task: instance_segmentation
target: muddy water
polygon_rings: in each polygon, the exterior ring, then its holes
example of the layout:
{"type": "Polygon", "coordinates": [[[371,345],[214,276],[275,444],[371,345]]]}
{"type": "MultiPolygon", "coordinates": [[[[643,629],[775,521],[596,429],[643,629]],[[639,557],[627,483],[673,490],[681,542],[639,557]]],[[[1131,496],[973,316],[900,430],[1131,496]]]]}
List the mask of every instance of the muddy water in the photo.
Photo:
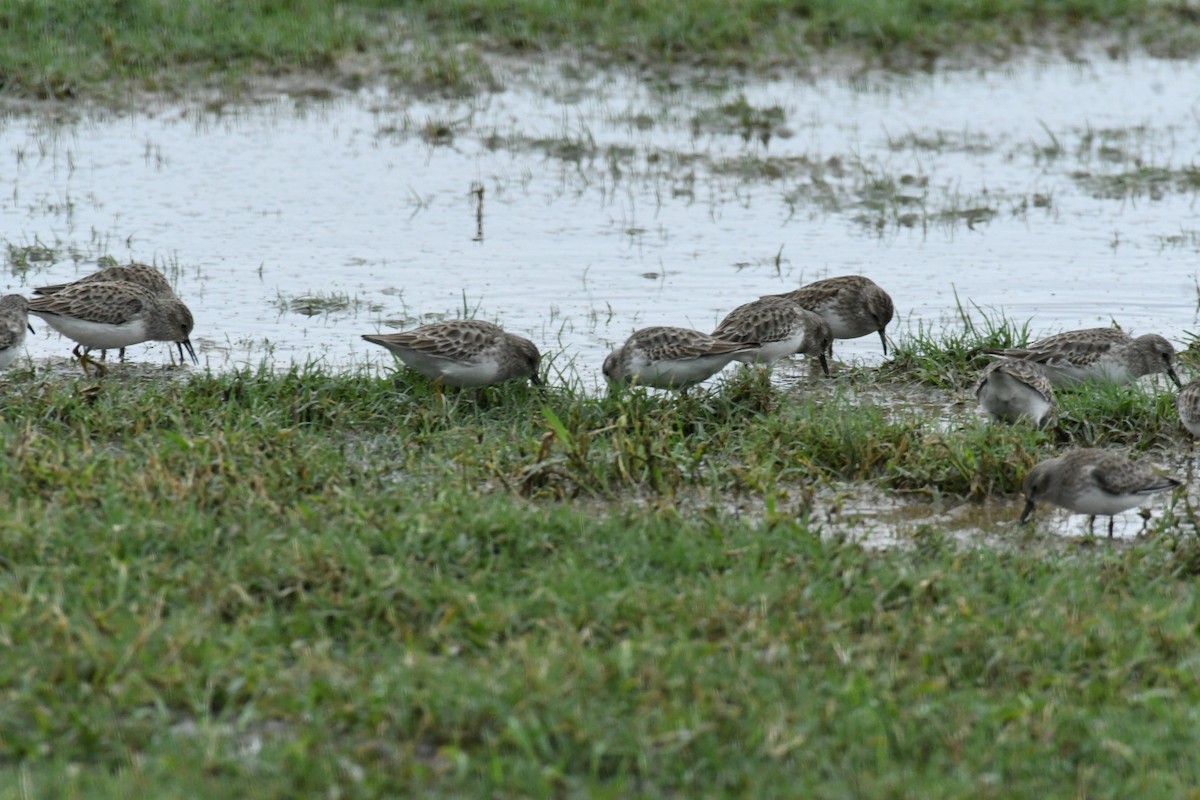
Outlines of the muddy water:
{"type": "Polygon", "coordinates": [[[1026,525],[1018,524],[1025,503],[1021,497],[992,497],[981,503],[946,497],[932,497],[927,503],[904,500],[857,484],[822,490],[813,505],[816,513],[810,523],[824,535],[841,536],[872,548],[910,547],[919,545],[928,535],[943,536],[961,546],[1022,547],[1049,541],[1064,543],[1120,547],[1156,534],[1157,526],[1166,514],[1179,532],[1187,531],[1185,499],[1182,495],[1154,497],[1141,505],[1150,513],[1147,520],[1138,508],[1115,516],[1112,540],[1108,538],[1108,517],[1099,517],[1089,526],[1088,517],[1040,503],[1026,525]]]}
{"type": "MultiPolygon", "coordinates": [[[[470,312],[529,336],[591,386],[605,352],[638,326],[666,323],[708,329],[734,304],[832,274],[866,273],[894,294],[903,328],[946,325],[957,297],[1049,331],[1116,321],[1136,331],[1157,330],[1176,340],[1196,325],[1196,277],[1200,245],[1195,158],[1200,149],[1200,63],[1095,58],[1079,63],[1031,63],[983,72],[767,81],[719,86],[641,82],[621,73],[572,78],[550,69],[509,80],[506,91],[465,101],[415,102],[374,90],[326,102],[284,96],[240,108],[160,107],[134,114],[90,115],[65,122],[12,114],[0,122],[0,235],[17,251],[35,243],[49,245],[51,258],[3,272],[5,292],[88,273],[100,255],[164,263],[194,312],[203,360],[213,366],[317,360],[328,366],[390,362],[390,355],[361,341],[358,335],[470,312]]],[[[65,353],[68,344],[42,329],[27,345],[34,359],[65,353]]],[[[868,337],[839,347],[841,357],[878,360],[879,342],[868,337]]],[[[163,346],[143,357],[166,359],[163,346]]]]}

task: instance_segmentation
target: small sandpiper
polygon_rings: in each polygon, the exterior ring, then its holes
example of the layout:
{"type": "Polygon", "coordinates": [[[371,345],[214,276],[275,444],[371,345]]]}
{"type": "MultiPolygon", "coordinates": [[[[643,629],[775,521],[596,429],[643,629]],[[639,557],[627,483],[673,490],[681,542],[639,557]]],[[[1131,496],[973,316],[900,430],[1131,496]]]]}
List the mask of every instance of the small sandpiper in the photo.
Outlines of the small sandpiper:
{"type": "Polygon", "coordinates": [[[831,351],[833,337],[829,324],[820,316],[783,297],[767,296],[737,307],[722,320],[711,335],[715,338],[730,342],[758,342],[758,350],[738,353],[734,359],[744,363],[770,364],[789,355],[800,353],[817,358],[825,374],[829,375],[827,356],[831,351]]]}
{"type": "Polygon", "coordinates": [[[760,347],[759,342],[729,342],[696,330],[674,327],[657,326],[640,329],[630,336],[624,344],[611,352],[604,361],[603,372],[610,383],[634,383],[655,388],[685,390],[717,373],[742,353],[751,353],[760,347]]]}
{"type": "Polygon", "coordinates": [[[1189,445],[1189,453],[1187,475],[1187,480],[1190,485],[1193,475],[1195,465],[1193,455],[1196,441],[1196,437],[1200,437],[1200,379],[1194,379],[1182,388],[1177,395],[1175,404],[1181,422],[1192,436],[1189,445]]]}
{"type": "Polygon", "coordinates": [[[1181,422],[1193,437],[1200,437],[1200,378],[1190,382],[1180,390],[1176,398],[1176,406],[1181,422]]]}
{"type": "Polygon", "coordinates": [[[34,332],[28,321],[28,300],[21,295],[11,294],[0,297],[0,370],[10,366],[18,356],[25,339],[26,331],[34,332]]]}
{"type": "Polygon", "coordinates": [[[86,374],[88,363],[95,364],[101,373],[104,369],[79,349],[114,349],[153,340],[177,343],[181,364],[185,348],[194,363],[198,361],[189,337],[194,325],[191,311],[175,297],[163,297],[133,283],[96,281],[79,283],[50,295],[36,298],[29,302],[29,312],[38,316],[60,333],[77,342],[74,352],[86,374]]]}
{"type": "Polygon", "coordinates": [[[855,275],[845,275],[817,281],[790,292],[775,296],[786,298],[823,317],[829,323],[834,339],[851,339],[878,332],[885,356],[888,350],[885,328],[894,317],[894,304],[889,294],[867,277],[855,275]]]}
{"type": "MultiPolygon", "coordinates": [[[[33,294],[37,296],[47,296],[59,293],[65,289],[88,283],[99,282],[123,282],[138,285],[163,298],[179,299],[163,273],[153,266],[136,262],[123,265],[115,265],[104,268],[71,282],[33,288],[33,294]]],[[[125,356],[125,348],[121,347],[117,358],[123,362],[125,356]]],[[[101,349],[101,360],[105,359],[106,351],[101,349]]]]}
{"type": "Polygon", "coordinates": [[[1066,509],[1071,512],[1089,515],[1089,532],[1097,515],[1109,515],[1108,535],[1113,536],[1114,516],[1139,505],[1147,496],[1181,486],[1180,481],[1160,475],[1148,468],[1112,451],[1096,448],[1073,449],[1060,456],[1044,460],[1030,470],[1023,483],[1026,504],[1019,520],[1022,525],[1030,518],[1037,501],[1044,501],[1066,509]]]}
{"type": "Polygon", "coordinates": [[[1043,427],[1053,419],[1056,409],[1056,404],[1052,386],[1045,373],[1038,364],[1024,360],[1002,359],[988,364],[982,372],[974,388],[974,393],[982,407],[997,419],[1012,423],[1022,418],[1028,419],[1037,427],[1043,427]]]}
{"type": "Polygon", "coordinates": [[[542,385],[538,372],[541,356],[537,347],[528,339],[506,332],[498,325],[480,320],[453,320],[428,324],[405,332],[377,335],[362,335],[363,340],[385,347],[401,360],[405,365],[435,382],[437,386],[479,387],[516,379],[528,378],[535,385],[542,385]]]}
{"type": "Polygon", "coordinates": [[[1022,348],[986,349],[984,353],[1039,363],[1055,387],[1071,386],[1086,381],[1131,382],[1145,375],[1165,372],[1178,387],[1181,383],[1175,371],[1175,349],[1165,338],[1156,334],[1146,334],[1135,338],[1118,328],[1093,328],[1065,332],[1042,339],[1022,348]]]}

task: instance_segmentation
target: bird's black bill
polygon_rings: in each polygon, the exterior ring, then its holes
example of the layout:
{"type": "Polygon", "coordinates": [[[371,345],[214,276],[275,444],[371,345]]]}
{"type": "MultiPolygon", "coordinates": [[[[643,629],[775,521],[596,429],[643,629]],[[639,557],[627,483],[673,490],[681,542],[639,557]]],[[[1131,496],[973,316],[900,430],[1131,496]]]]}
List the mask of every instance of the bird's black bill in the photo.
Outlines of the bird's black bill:
{"type": "Polygon", "coordinates": [[[822,352],[819,356],[819,362],[825,376],[828,377],[830,376],[830,371],[827,356],[822,352]]]}
{"type": "Polygon", "coordinates": [[[1166,369],[1168,375],[1178,388],[1182,388],[1182,384],[1180,379],[1172,367],[1168,366],[1167,371],[1166,369]]]}
{"type": "Polygon", "coordinates": [[[1027,499],[1027,501],[1023,511],[1019,519],[1019,524],[1026,524],[1031,516],[1034,509],[1035,504],[1032,499],[1027,499]]]}
{"type": "Polygon", "coordinates": [[[533,386],[540,387],[544,387],[545,383],[541,377],[535,373],[530,376],[530,381],[533,386]]]}
{"type": "Polygon", "coordinates": [[[198,359],[189,338],[184,340],[177,342],[177,344],[179,351],[180,362],[183,363],[183,353],[185,348],[193,363],[198,365],[198,359]]]}
{"type": "Polygon", "coordinates": [[[888,355],[888,346],[886,336],[884,330],[880,328],[879,333],[882,345],[884,355],[888,355]]]}
{"type": "Polygon", "coordinates": [[[35,333],[36,335],[36,331],[33,329],[32,325],[27,323],[27,327],[30,333],[35,333]]]}

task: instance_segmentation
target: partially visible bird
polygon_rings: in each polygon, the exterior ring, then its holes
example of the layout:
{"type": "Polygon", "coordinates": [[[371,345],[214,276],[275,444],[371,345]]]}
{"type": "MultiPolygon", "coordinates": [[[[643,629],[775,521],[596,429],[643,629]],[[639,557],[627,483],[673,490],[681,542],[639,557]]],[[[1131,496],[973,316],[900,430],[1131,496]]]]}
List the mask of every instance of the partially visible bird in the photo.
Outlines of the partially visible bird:
{"type": "Polygon", "coordinates": [[[878,331],[885,356],[888,350],[885,328],[894,317],[894,304],[889,294],[867,277],[856,275],[846,275],[816,281],[793,291],[774,296],[786,298],[823,317],[829,324],[835,339],[853,339],[878,331]]]}
{"type": "Polygon", "coordinates": [[[757,350],[738,353],[734,359],[747,363],[770,364],[789,355],[799,353],[818,358],[824,373],[829,374],[827,355],[831,350],[833,337],[829,324],[820,316],[785,298],[768,296],[739,306],[723,318],[711,336],[729,342],[758,342],[757,350]]]}
{"type": "Polygon", "coordinates": [[[641,329],[632,334],[623,345],[612,351],[606,358],[603,365],[603,373],[610,383],[634,383],[656,388],[686,390],[712,376],[726,366],[740,354],[751,353],[760,347],[759,342],[729,342],[699,331],[675,327],[656,326],[641,329]]]}
{"type": "Polygon", "coordinates": [[[1175,349],[1165,338],[1156,334],[1146,334],[1135,338],[1117,328],[1104,327],[1069,331],[1044,338],[1022,348],[984,349],[984,353],[1037,363],[1042,367],[1055,387],[1069,386],[1087,381],[1131,382],[1145,375],[1165,372],[1178,387],[1181,383],[1175,371],[1175,349]]]}
{"type": "Polygon", "coordinates": [[[25,339],[26,331],[34,332],[27,320],[28,300],[21,295],[11,294],[0,297],[0,370],[9,367],[18,356],[25,339]]]}
{"type": "Polygon", "coordinates": [[[441,385],[460,387],[478,387],[527,377],[534,385],[542,385],[538,372],[541,355],[538,349],[530,340],[507,332],[493,323],[477,320],[452,320],[424,325],[408,331],[378,335],[363,335],[362,339],[386,348],[410,368],[441,385]]]}
{"type": "Polygon", "coordinates": [[[973,390],[981,406],[996,418],[1010,423],[1022,418],[1030,419],[1036,427],[1043,427],[1054,417],[1056,404],[1051,383],[1039,365],[1033,362],[1010,359],[1001,359],[986,365],[973,390]]]}
{"type": "Polygon", "coordinates": [[[1200,437],[1200,378],[1190,382],[1181,389],[1176,398],[1176,406],[1181,422],[1194,437],[1200,437]]]}

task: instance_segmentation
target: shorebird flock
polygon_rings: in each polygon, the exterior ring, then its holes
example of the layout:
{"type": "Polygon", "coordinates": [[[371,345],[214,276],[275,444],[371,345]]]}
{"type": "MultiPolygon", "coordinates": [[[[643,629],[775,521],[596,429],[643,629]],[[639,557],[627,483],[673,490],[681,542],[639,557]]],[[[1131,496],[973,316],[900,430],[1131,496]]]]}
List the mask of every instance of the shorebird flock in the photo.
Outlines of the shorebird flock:
{"type": "MultiPolygon", "coordinates": [[[[885,356],[889,348],[885,330],[894,317],[894,304],[887,292],[865,276],[847,275],[817,281],[790,292],[764,296],[735,308],[709,333],[680,327],[656,326],[639,329],[604,359],[603,374],[612,386],[629,384],[685,392],[735,361],[766,366],[798,353],[816,359],[827,377],[834,341],[878,333],[885,356]]],[[[1172,344],[1156,333],[1133,337],[1115,327],[1062,332],[1020,348],[982,351],[997,358],[983,369],[973,389],[980,406],[997,420],[1012,423],[1024,420],[1043,428],[1056,418],[1055,390],[1090,382],[1128,383],[1147,375],[1165,373],[1180,389],[1176,402],[1182,425],[1200,438],[1200,379],[1181,387],[1172,344]]],[[[33,300],[14,294],[0,298],[0,368],[11,366],[23,344],[31,313],[77,344],[72,352],[87,375],[89,367],[103,375],[104,365],[89,356],[90,351],[116,349],[148,341],[176,343],[182,364],[184,351],[198,364],[190,338],[194,318],[161,272],[148,264],[111,266],[73,282],[35,288],[33,300]]],[[[428,324],[400,333],[362,336],[366,341],[385,347],[407,366],[440,386],[479,387],[516,379],[539,384],[540,349],[532,342],[485,321],[457,320],[428,324]]],[[[1032,467],[1022,483],[1026,504],[1019,520],[1025,524],[1040,500],[1089,517],[1089,531],[1096,515],[1109,516],[1109,537],[1113,535],[1113,516],[1135,507],[1150,495],[1182,485],[1109,449],[1071,449],[1032,467]]]]}

